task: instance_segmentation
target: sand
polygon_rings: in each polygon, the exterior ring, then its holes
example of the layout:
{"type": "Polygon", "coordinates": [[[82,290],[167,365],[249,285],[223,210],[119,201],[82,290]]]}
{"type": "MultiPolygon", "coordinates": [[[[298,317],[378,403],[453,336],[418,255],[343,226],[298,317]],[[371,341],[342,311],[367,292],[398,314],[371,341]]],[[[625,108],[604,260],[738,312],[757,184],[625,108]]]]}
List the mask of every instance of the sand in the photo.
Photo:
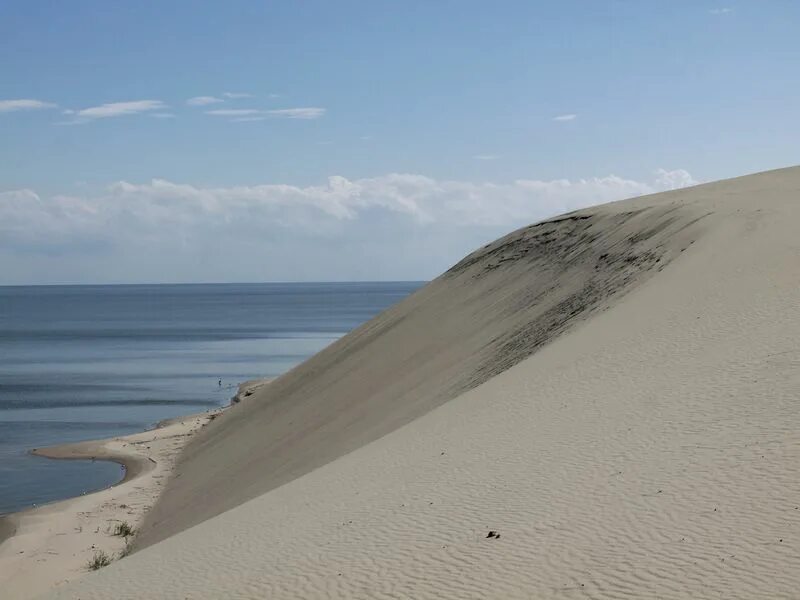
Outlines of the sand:
{"type": "Polygon", "coordinates": [[[47,596],[57,598],[651,598],[795,598],[800,585],[800,266],[800,169],[794,167],[588,209],[517,232],[475,253],[428,286],[266,388],[256,391],[198,434],[187,447],[162,498],[146,520],[139,551],[47,596]]]}
{"type": "Polygon", "coordinates": [[[125,551],[127,539],[113,535],[116,525],[125,522],[134,528],[139,527],[145,514],[151,508],[173,468],[179,452],[194,433],[218,415],[218,410],[161,422],[156,429],[127,436],[38,449],[33,454],[53,458],[111,460],[122,464],[126,472],[121,482],[109,488],[73,499],[53,503],[3,517],[0,525],[0,553],[0,597],[4,600],[30,598],[87,574],[87,565],[97,552],[104,552],[113,558],[125,551]]]}

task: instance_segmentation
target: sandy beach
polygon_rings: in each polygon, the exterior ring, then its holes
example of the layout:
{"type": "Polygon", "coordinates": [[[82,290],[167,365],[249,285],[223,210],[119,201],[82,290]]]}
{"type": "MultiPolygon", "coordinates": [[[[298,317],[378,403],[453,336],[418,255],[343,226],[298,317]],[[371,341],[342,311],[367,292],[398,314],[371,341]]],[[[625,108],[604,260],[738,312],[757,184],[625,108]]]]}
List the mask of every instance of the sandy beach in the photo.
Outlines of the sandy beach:
{"type": "MultiPolygon", "coordinates": [[[[44,597],[66,599],[253,598],[795,598],[800,584],[800,375],[800,235],[800,168],[789,168],[586,209],[525,227],[475,251],[430,284],[270,384],[242,394],[241,402],[194,435],[168,473],[155,469],[100,495],[112,511],[93,521],[94,533],[79,543],[74,569],[87,560],[94,544],[117,552],[123,545],[105,532],[114,519],[129,517],[117,507],[134,501],[115,495],[148,477],[163,491],[152,510],[138,513],[135,551],[126,558],[51,591],[44,597]]],[[[36,530],[48,532],[37,556],[28,559],[30,578],[51,570],[35,563],[46,558],[66,528],[52,515],[43,515],[36,530]]],[[[26,539],[23,529],[1,548],[5,562],[14,559],[12,543],[26,539]]]]}
{"type": "Polygon", "coordinates": [[[171,473],[178,454],[191,436],[222,412],[215,410],[161,422],[155,429],[131,435],[104,440],[91,441],[34,450],[34,454],[55,459],[90,459],[114,461],[124,466],[124,477],[119,483],[109,488],[79,497],[49,504],[6,516],[0,520],[0,591],[3,599],[31,598],[44,591],[56,588],[89,572],[87,565],[101,551],[114,561],[126,550],[128,538],[114,534],[117,526],[125,522],[135,531],[157,498],[166,479],[171,473]]]}

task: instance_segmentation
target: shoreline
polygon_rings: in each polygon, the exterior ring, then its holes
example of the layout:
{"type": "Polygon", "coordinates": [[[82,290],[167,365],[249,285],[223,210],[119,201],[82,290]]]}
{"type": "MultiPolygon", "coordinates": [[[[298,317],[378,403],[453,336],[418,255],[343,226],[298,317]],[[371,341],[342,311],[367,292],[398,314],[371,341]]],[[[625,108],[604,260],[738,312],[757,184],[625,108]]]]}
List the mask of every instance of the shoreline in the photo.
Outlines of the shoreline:
{"type": "Polygon", "coordinates": [[[123,476],[116,482],[108,486],[87,492],[80,495],[35,505],[21,510],[0,515],[0,546],[15,535],[19,522],[29,513],[51,506],[100,493],[122,485],[136,478],[155,467],[156,463],[151,457],[144,457],[130,452],[108,448],[108,442],[115,440],[125,441],[145,433],[157,431],[185,421],[208,416],[210,422],[226,410],[250,396],[258,389],[274,380],[274,378],[258,378],[241,382],[237,387],[237,392],[230,400],[228,405],[200,413],[195,413],[163,419],[145,430],[124,436],[77,442],[30,449],[29,454],[55,460],[101,460],[118,464],[124,468],[123,476]]]}
{"type": "MultiPolygon", "coordinates": [[[[114,451],[107,451],[103,445],[110,440],[118,439],[122,440],[143,432],[137,432],[128,436],[86,441],[31,449],[28,454],[55,460],[99,460],[116,463],[123,468],[123,473],[120,479],[111,485],[84,493],[80,495],[35,505],[21,510],[0,515],[0,547],[7,540],[15,535],[17,528],[17,524],[27,513],[81,497],[91,496],[121,485],[139,476],[147,470],[149,461],[137,456],[114,451]]],[[[164,420],[144,431],[154,431],[168,425],[164,420]]],[[[184,416],[186,420],[200,415],[196,414],[184,416]]]]}
{"type": "Polygon", "coordinates": [[[126,523],[136,529],[157,500],[183,448],[197,431],[226,410],[228,406],[199,413],[163,420],[150,429],[124,436],[31,449],[30,454],[56,460],[100,460],[118,463],[125,469],[122,478],[111,486],[77,496],[32,507],[0,516],[0,588],[4,589],[5,598],[29,598],[75,579],[88,572],[87,564],[97,552],[104,552],[115,561],[125,552],[128,539],[113,534],[117,524],[126,523]]]}
{"type": "MultiPolygon", "coordinates": [[[[116,463],[124,469],[119,480],[110,485],[83,493],[79,496],[74,496],[31,506],[20,510],[0,515],[0,546],[8,539],[15,535],[18,522],[28,513],[79,498],[94,495],[124,484],[136,478],[154,467],[155,461],[131,453],[108,449],[105,444],[113,440],[126,440],[142,433],[156,431],[179,421],[183,421],[199,417],[208,413],[195,413],[184,416],[163,420],[140,432],[114,438],[105,438],[30,449],[28,454],[54,460],[78,460],[91,461],[98,460],[116,463]]],[[[227,407],[211,411],[217,413],[227,407]]]]}

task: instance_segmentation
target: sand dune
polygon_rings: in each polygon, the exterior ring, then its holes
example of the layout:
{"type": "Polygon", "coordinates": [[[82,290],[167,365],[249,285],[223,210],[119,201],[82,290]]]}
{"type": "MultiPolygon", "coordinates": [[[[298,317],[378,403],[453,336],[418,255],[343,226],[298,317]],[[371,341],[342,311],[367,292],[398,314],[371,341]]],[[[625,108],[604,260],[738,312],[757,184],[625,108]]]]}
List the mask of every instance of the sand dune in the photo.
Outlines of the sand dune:
{"type": "Polygon", "coordinates": [[[432,283],[257,393],[195,439],[177,469],[181,476],[171,481],[137,541],[137,548],[145,547],[262,494],[386,434],[521,361],[546,342],[662,268],[693,240],[705,210],[685,205],[680,195],[661,200],[657,206],[617,205],[569,215],[521,229],[473,253],[432,283]]]}
{"type": "Polygon", "coordinates": [[[193,440],[148,522],[138,552],[55,593],[58,598],[517,598],[794,598],[800,588],[800,350],[800,168],[776,171],[588,209],[515,232],[471,255],[424,289],[230,410],[193,440]]]}

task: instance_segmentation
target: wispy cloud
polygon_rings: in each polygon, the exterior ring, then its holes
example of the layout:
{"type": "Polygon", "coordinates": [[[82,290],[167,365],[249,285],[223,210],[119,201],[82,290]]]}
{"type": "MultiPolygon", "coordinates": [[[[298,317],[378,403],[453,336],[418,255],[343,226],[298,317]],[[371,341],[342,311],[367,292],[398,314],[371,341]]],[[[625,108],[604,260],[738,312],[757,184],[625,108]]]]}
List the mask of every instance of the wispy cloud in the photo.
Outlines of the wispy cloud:
{"type": "Polygon", "coordinates": [[[490,161],[497,160],[502,157],[498,156],[500,155],[484,154],[478,154],[480,155],[475,155],[474,154],[473,159],[483,161],[490,161]]]}
{"type": "Polygon", "coordinates": [[[219,117],[254,117],[259,116],[262,118],[267,117],[310,120],[319,118],[325,115],[327,109],[314,107],[305,107],[301,108],[297,108],[266,110],[249,108],[235,109],[216,109],[206,111],[206,114],[219,117]]]}
{"type": "Polygon", "coordinates": [[[159,113],[150,113],[149,116],[153,118],[162,119],[171,119],[176,117],[176,115],[172,113],[161,112],[159,113]]]}
{"type": "Polygon", "coordinates": [[[324,116],[327,112],[325,108],[313,107],[305,107],[301,108],[294,108],[271,110],[267,111],[268,114],[277,117],[293,119],[316,119],[324,116]]]}
{"type": "Polygon", "coordinates": [[[222,95],[226,98],[230,99],[251,98],[253,94],[246,93],[224,92],[222,95]]]}
{"type": "Polygon", "coordinates": [[[216,97],[210,96],[199,96],[187,99],[186,104],[190,106],[204,106],[224,102],[224,100],[216,97]]]}
{"type": "Polygon", "coordinates": [[[20,111],[31,110],[36,110],[56,108],[57,104],[34,99],[12,99],[10,100],[0,100],[0,113],[20,111]]]}
{"type": "Polygon", "coordinates": [[[255,116],[253,117],[244,117],[231,119],[231,122],[253,122],[262,121],[266,120],[266,117],[260,116],[255,116]]]}
{"type": "Polygon", "coordinates": [[[562,122],[571,121],[577,119],[578,115],[570,113],[571,114],[566,114],[555,116],[552,121],[562,122]]]}
{"type": "Polygon", "coordinates": [[[217,109],[206,111],[206,114],[224,117],[238,117],[258,115],[264,114],[264,111],[257,109],[217,109]]]}
{"type": "Polygon", "coordinates": [[[721,8],[717,8],[708,10],[710,14],[715,15],[720,15],[731,14],[733,11],[733,9],[728,7],[725,7],[721,8]]]}
{"type": "Polygon", "coordinates": [[[168,106],[160,100],[140,100],[138,101],[132,101],[109,103],[76,111],[73,113],[76,118],[76,122],[84,122],[91,120],[119,117],[153,111],[162,111],[168,106]]]}

